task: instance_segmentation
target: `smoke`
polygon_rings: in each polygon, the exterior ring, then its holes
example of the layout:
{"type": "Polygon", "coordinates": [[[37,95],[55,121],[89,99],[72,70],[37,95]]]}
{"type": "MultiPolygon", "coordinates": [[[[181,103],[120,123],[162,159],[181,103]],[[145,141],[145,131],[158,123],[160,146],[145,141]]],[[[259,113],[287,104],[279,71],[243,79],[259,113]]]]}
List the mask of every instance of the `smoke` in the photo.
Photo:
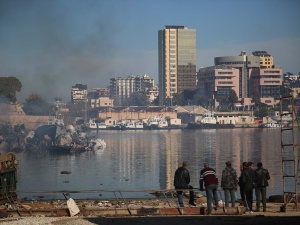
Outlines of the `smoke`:
{"type": "Polygon", "coordinates": [[[101,1],[57,1],[31,0],[27,1],[11,0],[2,0],[0,3],[0,60],[1,64],[0,69],[0,76],[16,76],[22,83],[22,87],[21,94],[17,95],[18,101],[24,101],[30,93],[34,92],[40,94],[49,101],[53,101],[56,96],[62,97],[64,102],[69,102],[71,87],[77,83],[86,84],[90,87],[104,87],[108,86],[110,77],[113,77],[114,71],[112,71],[113,59],[116,53],[115,44],[113,40],[115,27],[113,19],[113,7],[110,12],[101,11],[97,13],[97,17],[89,17],[89,13],[94,13],[95,7],[101,10],[101,1]],[[78,8],[70,7],[74,4],[78,4],[78,8]]]}

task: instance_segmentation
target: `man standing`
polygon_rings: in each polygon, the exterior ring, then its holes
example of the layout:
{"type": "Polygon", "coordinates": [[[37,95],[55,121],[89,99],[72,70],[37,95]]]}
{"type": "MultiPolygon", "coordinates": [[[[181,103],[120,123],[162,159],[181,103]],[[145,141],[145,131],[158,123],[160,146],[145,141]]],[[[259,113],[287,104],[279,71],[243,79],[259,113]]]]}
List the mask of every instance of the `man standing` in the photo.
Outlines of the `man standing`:
{"type": "Polygon", "coordinates": [[[240,173],[239,181],[238,183],[240,188],[240,192],[242,203],[243,206],[245,202],[245,195],[244,188],[242,180],[242,171],[247,168],[247,164],[248,164],[247,162],[243,162],[240,166],[240,170],[241,174],[240,173]]]}
{"type": "MultiPolygon", "coordinates": [[[[190,181],[190,177],[188,169],[187,169],[189,165],[188,161],[184,161],[183,164],[183,166],[178,168],[175,173],[174,179],[174,183],[175,189],[190,189],[190,197],[189,204],[192,206],[196,206],[196,204],[194,202],[194,195],[193,188],[190,184],[189,186],[190,181]]],[[[183,194],[183,190],[178,190],[177,192],[178,200],[180,207],[184,207],[182,192],[183,194]]]]}
{"type": "Polygon", "coordinates": [[[229,160],[227,163],[226,161],[226,167],[223,171],[222,173],[221,186],[224,191],[225,195],[225,206],[228,207],[229,207],[229,196],[230,194],[232,208],[233,207],[235,207],[235,193],[237,189],[237,175],[236,170],[232,168],[231,163],[229,160]]]}
{"type": "Polygon", "coordinates": [[[217,194],[218,184],[218,180],[216,176],[216,173],[214,169],[210,168],[208,163],[205,163],[204,165],[204,169],[201,170],[200,175],[200,191],[204,191],[203,187],[203,183],[204,181],[206,191],[207,203],[207,207],[208,211],[207,214],[210,215],[212,211],[212,201],[214,198],[215,209],[217,208],[218,204],[218,198],[217,194]]]}
{"type": "Polygon", "coordinates": [[[255,189],[256,199],[256,210],[254,211],[259,212],[260,210],[260,201],[261,201],[260,197],[262,197],[263,212],[266,212],[266,188],[268,185],[268,181],[270,178],[270,176],[268,170],[263,168],[263,166],[261,162],[260,161],[257,165],[258,168],[254,171],[254,172],[256,179],[256,185],[255,189]]]}
{"type": "Polygon", "coordinates": [[[242,171],[242,180],[244,188],[245,196],[246,200],[245,201],[246,204],[245,205],[248,209],[249,214],[250,213],[253,213],[252,209],[253,197],[253,191],[255,180],[255,175],[253,169],[253,163],[248,161],[247,168],[242,171]]]}

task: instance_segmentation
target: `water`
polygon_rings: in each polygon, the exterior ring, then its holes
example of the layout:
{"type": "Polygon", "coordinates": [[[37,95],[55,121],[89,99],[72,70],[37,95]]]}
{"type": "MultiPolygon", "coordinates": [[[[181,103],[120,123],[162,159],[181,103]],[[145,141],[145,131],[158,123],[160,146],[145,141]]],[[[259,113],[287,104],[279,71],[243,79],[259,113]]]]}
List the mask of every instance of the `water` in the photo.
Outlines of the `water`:
{"type": "MultiPolygon", "coordinates": [[[[253,161],[255,166],[259,161],[269,170],[271,178],[267,191],[267,195],[283,194],[282,179],[281,154],[281,140],[280,129],[237,129],[215,130],[171,130],[113,131],[113,130],[94,132],[90,133],[105,140],[107,147],[103,150],[95,152],[85,152],[80,154],[64,155],[58,155],[44,154],[40,155],[24,153],[18,155],[20,160],[19,171],[19,180],[17,187],[19,197],[36,198],[41,195],[48,199],[55,198],[62,198],[62,194],[46,194],[22,193],[22,191],[61,190],[149,190],[172,189],[174,172],[181,165],[184,160],[188,160],[190,164],[191,185],[199,188],[199,175],[204,163],[208,162],[215,169],[220,180],[226,161],[232,161],[232,165],[240,175],[239,166],[242,161],[253,161]],[[61,174],[61,171],[70,171],[71,174],[61,174]]],[[[73,194],[73,198],[98,198],[113,197],[111,193],[99,192],[101,193],[73,194]]],[[[128,197],[150,197],[149,191],[139,193],[127,193],[128,197]]],[[[297,137],[299,142],[299,134],[297,137]]]]}

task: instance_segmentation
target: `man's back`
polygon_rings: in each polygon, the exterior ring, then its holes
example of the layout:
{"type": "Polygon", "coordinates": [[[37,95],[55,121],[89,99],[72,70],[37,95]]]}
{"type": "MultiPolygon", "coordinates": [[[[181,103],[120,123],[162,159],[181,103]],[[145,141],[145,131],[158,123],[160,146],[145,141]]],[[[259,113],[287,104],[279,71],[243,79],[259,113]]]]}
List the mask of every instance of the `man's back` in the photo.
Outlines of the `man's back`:
{"type": "Polygon", "coordinates": [[[223,170],[222,175],[221,186],[222,188],[231,189],[236,188],[237,182],[237,175],[236,170],[231,167],[227,167],[223,170]]]}
{"type": "Polygon", "coordinates": [[[200,175],[200,180],[203,180],[205,184],[205,186],[207,186],[213,184],[218,184],[218,179],[217,179],[215,170],[209,167],[207,168],[205,168],[201,170],[200,175]]]}
{"type": "Polygon", "coordinates": [[[264,187],[268,186],[268,181],[270,178],[270,176],[268,170],[261,167],[261,168],[256,169],[254,172],[256,177],[256,181],[257,187],[264,187]]]}
{"type": "Polygon", "coordinates": [[[182,167],[179,167],[176,171],[174,177],[174,184],[175,188],[188,188],[188,184],[190,183],[190,179],[189,172],[186,168],[182,167]]]}

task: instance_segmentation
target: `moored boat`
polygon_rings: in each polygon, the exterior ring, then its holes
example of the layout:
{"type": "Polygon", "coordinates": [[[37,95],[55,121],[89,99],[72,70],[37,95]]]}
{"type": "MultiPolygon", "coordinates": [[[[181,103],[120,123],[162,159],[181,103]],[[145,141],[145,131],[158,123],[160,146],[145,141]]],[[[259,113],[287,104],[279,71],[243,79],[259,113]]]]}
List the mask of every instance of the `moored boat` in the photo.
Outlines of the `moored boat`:
{"type": "Polygon", "coordinates": [[[218,123],[213,113],[211,112],[207,112],[209,113],[205,113],[198,121],[194,122],[188,124],[187,129],[228,129],[235,128],[235,125],[233,124],[222,124],[218,123]]]}

